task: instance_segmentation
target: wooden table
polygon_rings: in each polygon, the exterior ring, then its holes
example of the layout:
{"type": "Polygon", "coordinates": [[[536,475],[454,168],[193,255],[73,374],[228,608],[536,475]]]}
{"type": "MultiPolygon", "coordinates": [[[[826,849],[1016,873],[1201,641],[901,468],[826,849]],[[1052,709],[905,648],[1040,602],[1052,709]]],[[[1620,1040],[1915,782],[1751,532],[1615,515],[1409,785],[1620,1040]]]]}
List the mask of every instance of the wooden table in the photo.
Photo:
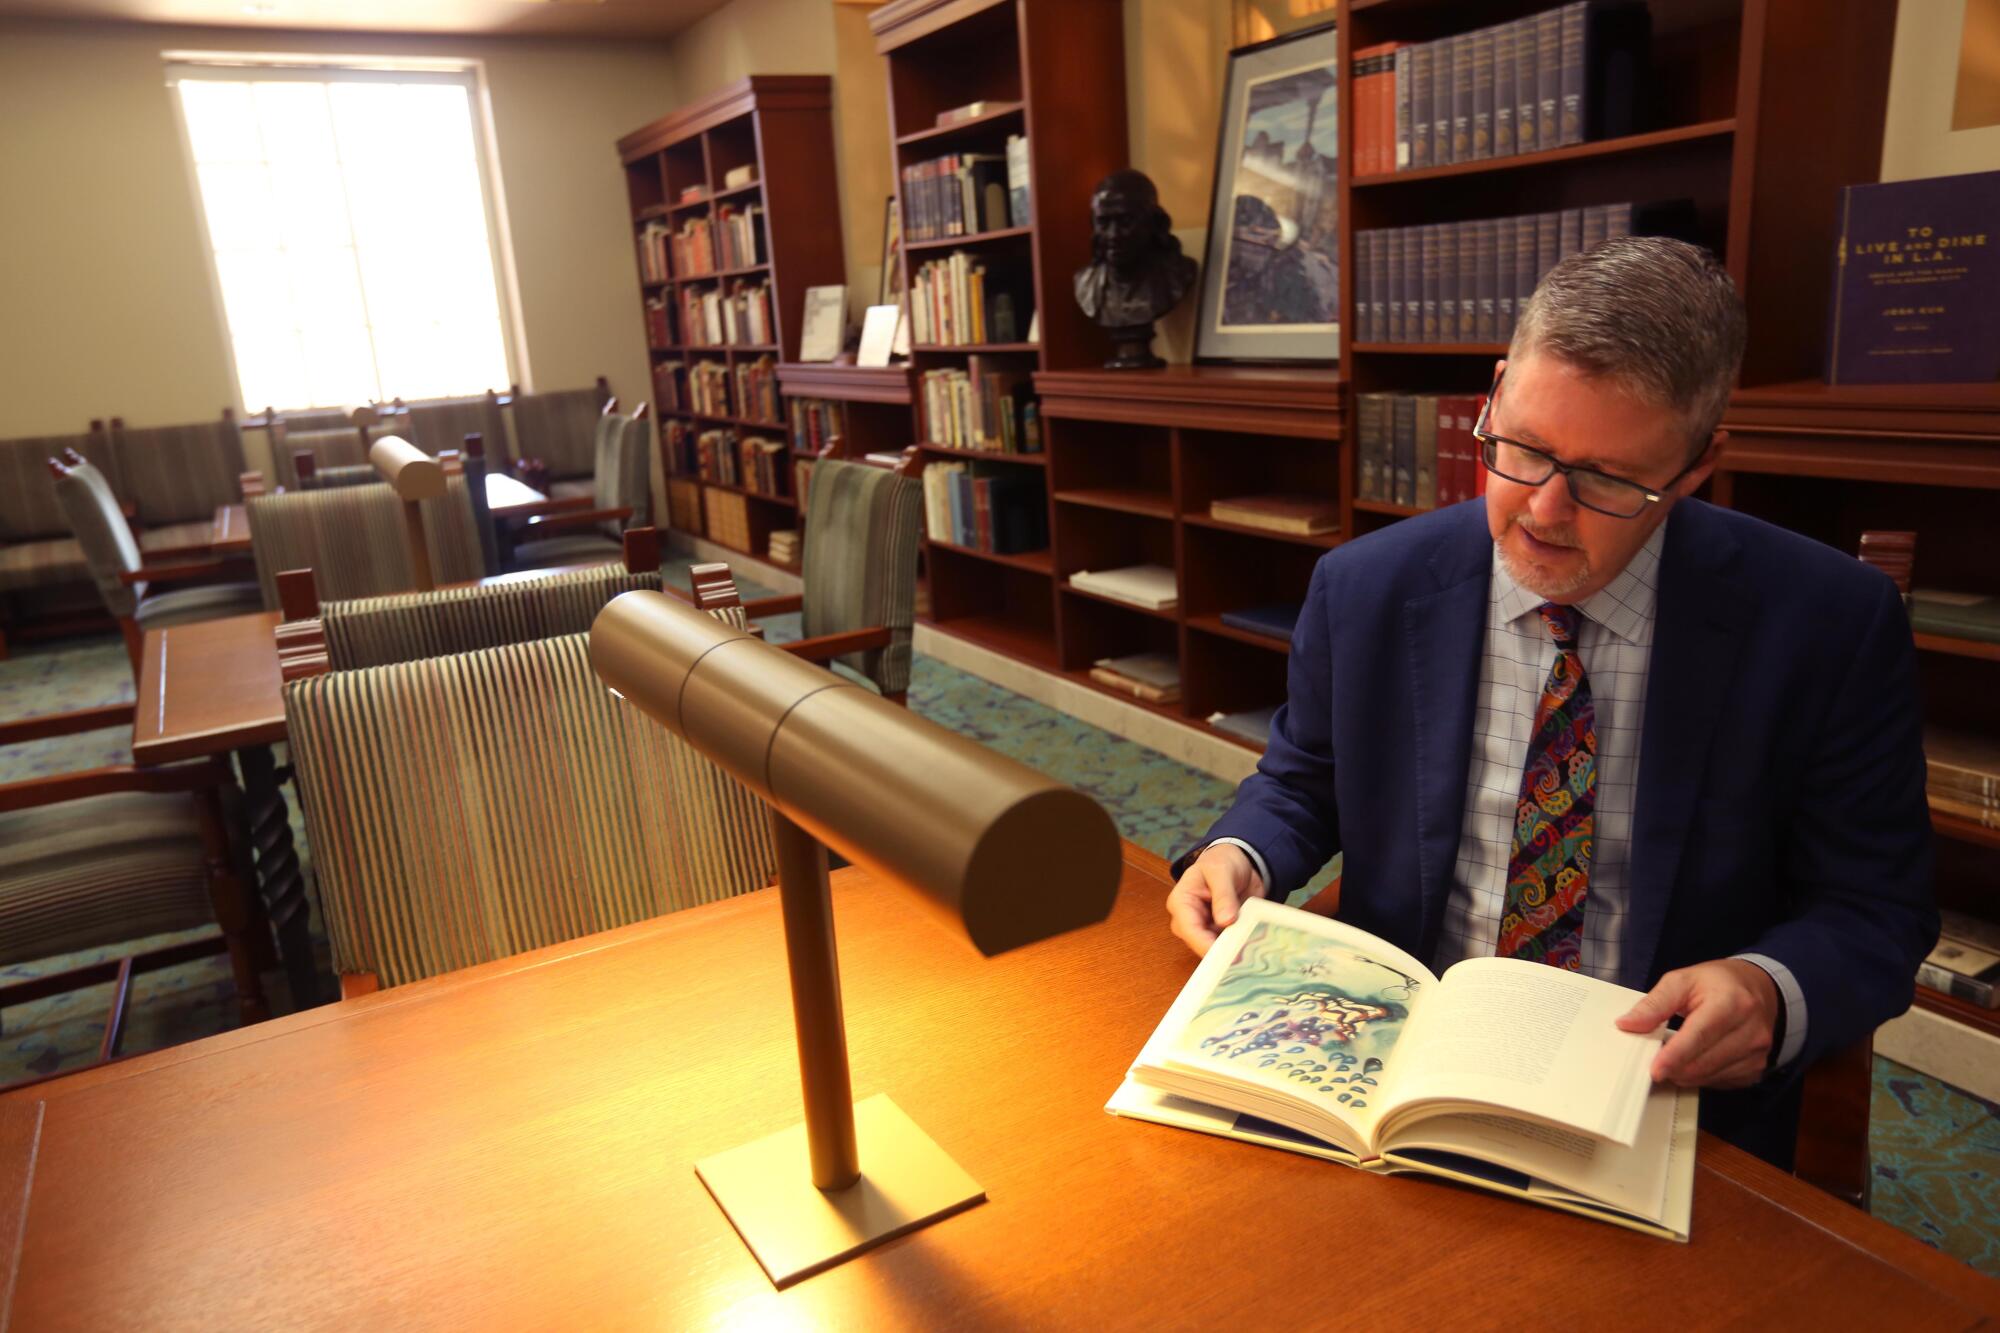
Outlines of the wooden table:
{"type": "Polygon", "coordinates": [[[44,1102],[11,1311],[17,1328],[442,1327],[1141,1327],[1716,1326],[1954,1328],[2000,1320],[2000,1285],[1715,1140],[1703,1139],[1689,1246],[1437,1183],[1374,1177],[1298,1156],[1109,1117],[1100,1108],[1193,964],[1166,928],[1159,860],[1131,849],[1121,901],[1109,923],[986,961],[898,891],[851,869],[834,876],[856,1097],[887,1092],[986,1188],[991,1200],[777,1293],[696,1178],[694,1160],[798,1121],[801,1109],[776,895],[769,890],[130,1060],[0,1098],[0,1292],[35,1100],[44,1102]],[[1521,1266],[1539,1253],[1567,1270],[1529,1295],[1521,1266]]]}
{"type": "MultiPolygon", "coordinates": [[[[562,505],[508,474],[488,472],[485,478],[485,489],[489,511],[497,518],[528,517],[548,511],[550,505],[562,505]]],[[[252,546],[245,503],[234,503],[217,507],[212,522],[209,546],[211,553],[219,555],[251,552],[252,546]]]]}

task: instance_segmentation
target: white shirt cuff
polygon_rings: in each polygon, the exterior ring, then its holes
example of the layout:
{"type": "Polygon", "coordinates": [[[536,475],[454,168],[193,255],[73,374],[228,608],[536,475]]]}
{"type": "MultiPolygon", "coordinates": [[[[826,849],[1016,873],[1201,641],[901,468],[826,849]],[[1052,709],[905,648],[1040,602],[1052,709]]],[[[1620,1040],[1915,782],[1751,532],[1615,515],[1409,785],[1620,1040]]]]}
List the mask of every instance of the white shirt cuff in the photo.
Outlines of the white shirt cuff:
{"type": "Polygon", "coordinates": [[[1271,880],[1267,865],[1260,853],[1248,843],[1238,838],[1225,836],[1214,840],[1210,845],[1231,845],[1239,848],[1247,854],[1259,878],[1260,886],[1268,898],[1270,892],[1271,880]]]}
{"type": "Polygon", "coordinates": [[[1807,1028],[1807,1007],[1804,995],[1792,972],[1783,964],[1768,956],[1754,953],[1742,953],[1733,956],[1751,962],[1769,974],[1776,985],[1785,1006],[1785,1037],[1773,1066],[1780,1067],[1790,1064],[1798,1055],[1804,1045],[1807,1028]]]}

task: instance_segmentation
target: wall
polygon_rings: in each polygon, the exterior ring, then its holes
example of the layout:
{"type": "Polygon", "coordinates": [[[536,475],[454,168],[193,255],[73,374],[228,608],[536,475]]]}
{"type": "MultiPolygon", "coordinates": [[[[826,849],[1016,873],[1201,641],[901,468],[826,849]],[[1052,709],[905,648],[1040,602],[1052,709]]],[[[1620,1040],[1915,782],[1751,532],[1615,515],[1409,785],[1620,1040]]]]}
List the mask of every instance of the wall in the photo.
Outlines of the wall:
{"type": "Polygon", "coordinates": [[[679,101],[666,43],[591,43],[489,37],[448,39],[0,20],[0,437],[80,430],[90,417],[119,414],[135,425],[204,419],[235,398],[222,322],[202,255],[205,244],[160,57],[165,50],[244,50],[465,58],[483,62],[499,161],[500,204],[511,239],[526,364],[515,366],[527,385],[556,388],[584,385],[604,373],[627,399],[651,397],[623,179],[614,139],[673,109],[679,101]]]}
{"type": "Polygon", "coordinates": [[[1966,0],[1903,0],[1898,13],[1886,112],[1881,180],[1894,181],[2000,169],[2000,125],[1953,131],[1952,111],[1958,83],[1961,36],[1965,28],[1966,0]]]}

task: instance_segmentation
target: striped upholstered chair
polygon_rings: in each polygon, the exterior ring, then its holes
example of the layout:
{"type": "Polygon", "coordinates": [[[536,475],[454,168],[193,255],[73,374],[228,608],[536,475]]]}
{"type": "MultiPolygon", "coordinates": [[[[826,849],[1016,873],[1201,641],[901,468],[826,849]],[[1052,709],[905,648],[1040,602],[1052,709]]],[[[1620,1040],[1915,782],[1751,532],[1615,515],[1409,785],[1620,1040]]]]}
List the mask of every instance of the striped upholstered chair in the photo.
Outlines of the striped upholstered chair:
{"type": "Polygon", "coordinates": [[[801,611],[805,638],[787,649],[867,681],[884,696],[902,702],[910,681],[917,561],[922,499],[920,482],[906,472],[824,457],[813,467],[802,552],[804,594],[757,600],[746,605],[751,618],[801,611]]]}
{"type": "Polygon", "coordinates": [[[767,817],[758,799],[690,747],[608,693],[590,667],[586,633],[295,680],[284,690],[290,743],[334,963],[346,996],[400,984],[762,887],[776,870],[767,817]]]}
{"type": "Polygon", "coordinates": [[[70,464],[52,458],[48,462],[58,501],[82,550],[107,611],[119,621],[136,679],[139,669],[144,631],[260,610],[260,591],[255,583],[208,582],[166,591],[160,586],[176,575],[203,578],[221,573],[222,561],[149,567],[106,479],[94,465],[81,458],[70,464]]]}
{"type": "Polygon", "coordinates": [[[447,450],[456,450],[467,433],[479,433],[491,440],[504,440],[506,429],[498,396],[489,390],[481,396],[421,401],[406,404],[399,399],[390,408],[382,409],[382,425],[434,457],[447,450]]]}
{"type": "Polygon", "coordinates": [[[550,477],[558,484],[552,494],[587,494],[595,463],[595,445],[598,420],[611,395],[608,381],[600,376],[592,388],[523,394],[518,385],[513,387],[507,411],[511,417],[514,457],[539,459],[548,465],[550,477]]]}
{"type": "Polygon", "coordinates": [[[225,408],[217,420],[187,425],[132,429],[114,417],[109,434],[116,492],[136,505],[136,522],[152,539],[146,549],[186,549],[206,547],[216,509],[242,500],[242,475],[246,469],[243,441],[232,410],[225,408]]]}
{"type": "MultiPolygon", "coordinates": [[[[255,496],[245,503],[259,583],[267,610],[280,607],[276,575],[290,569],[313,569],[323,596],[335,600],[410,590],[418,584],[405,539],[401,502],[386,483],[255,496]]],[[[464,477],[449,478],[445,497],[423,503],[424,525],[431,570],[438,585],[484,578],[486,571],[464,477]]]]}
{"type": "MultiPolygon", "coordinates": [[[[620,533],[628,526],[645,526],[649,523],[651,438],[647,404],[642,402],[630,416],[617,413],[617,399],[608,400],[598,419],[590,510],[559,512],[532,520],[512,538],[506,559],[513,568],[541,568],[616,557],[620,533]]],[[[563,487],[552,488],[559,498],[563,487]]]]}
{"type": "Polygon", "coordinates": [[[298,462],[300,455],[309,455],[316,483],[325,484],[319,475],[337,468],[367,467],[368,428],[362,425],[346,424],[325,428],[303,429],[281,420],[272,424],[269,432],[274,470],[279,484],[286,490],[302,489],[304,482],[298,462]]]}
{"type": "Polygon", "coordinates": [[[47,596],[82,593],[88,605],[85,587],[92,578],[82,549],[70,532],[47,466],[47,459],[75,450],[103,470],[111,467],[108,438],[100,430],[85,434],[0,440],[0,659],[6,656],[7,633],[40,608],[33,604],[47,596]]]}

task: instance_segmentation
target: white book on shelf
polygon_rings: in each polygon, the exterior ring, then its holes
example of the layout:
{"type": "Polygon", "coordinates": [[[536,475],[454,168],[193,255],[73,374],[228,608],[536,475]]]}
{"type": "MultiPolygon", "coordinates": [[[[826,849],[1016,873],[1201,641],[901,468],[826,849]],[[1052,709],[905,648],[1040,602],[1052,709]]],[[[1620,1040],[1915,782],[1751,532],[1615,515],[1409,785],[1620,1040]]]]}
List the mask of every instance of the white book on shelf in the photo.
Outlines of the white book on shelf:
{"type": "Polygon", "coordinates": [[[1176,577],[1172,569],[1156,564],[1141,564],[1116,569],[1100,571],[1078,571],[1069,577],[1072,585],[1090,592],[1154,610],[1166,610],[1178,605],[1176,577]]]}

